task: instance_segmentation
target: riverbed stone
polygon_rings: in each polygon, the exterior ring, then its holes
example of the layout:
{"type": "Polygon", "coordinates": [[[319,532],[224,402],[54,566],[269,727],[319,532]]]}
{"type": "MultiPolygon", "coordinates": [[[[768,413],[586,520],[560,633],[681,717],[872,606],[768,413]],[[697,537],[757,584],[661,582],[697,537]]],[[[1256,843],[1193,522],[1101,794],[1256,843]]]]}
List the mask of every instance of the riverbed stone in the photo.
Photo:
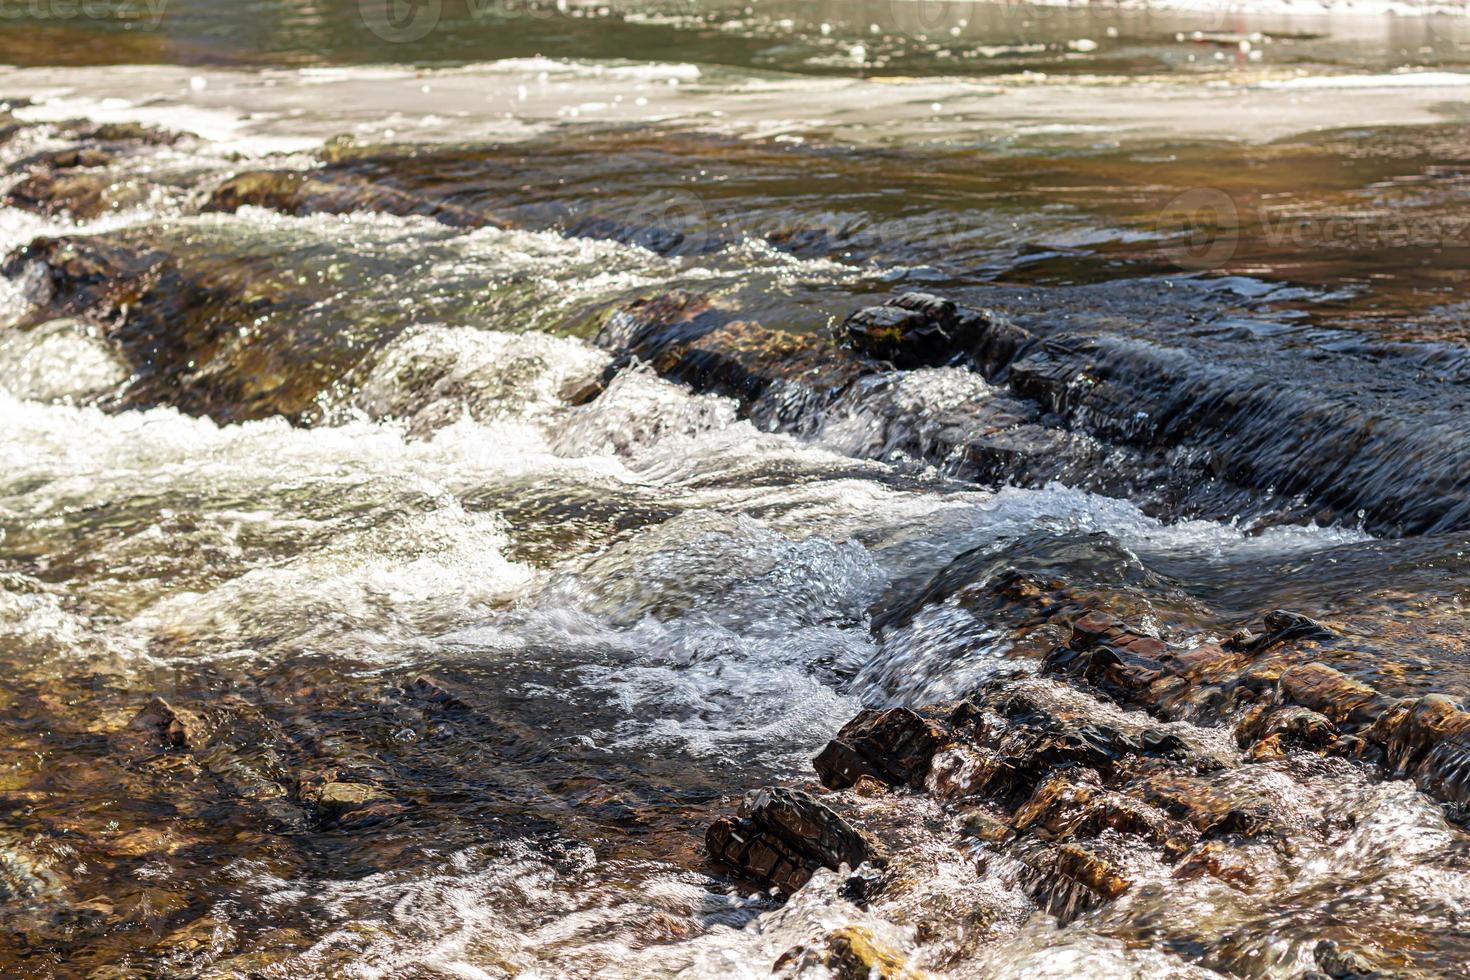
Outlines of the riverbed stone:
{"type": "Polygon", "coordinates": [[[1001,322],[1002,318],[990,311],[960,306],[952,301],[929,293],[912,292],[902,294],[878,306],[865,307],[851,314],[837,329],[840,341],[867,356],[905,370],[943,365],[967,359],[984,344],[987,338],[998,334],[1011,339],[1013,349],[1028,340],[1023,331],[1001,322]]]}
{"type": "Polygon", "coordinates": [[[158,748],[180,749],[196,751],[204,746],[206,739],[205,729],[202,720],[192,712],[172,705],[162,697],[155,696],[129,722],[126,732],[128,743],[148,747],[150,743],[158,748]]]}
{"type": "Polygon", "coordinates": [[[1319,712],[1336,724],[1351,732],[1367,730],[1390,705],[1391,701],[1366,685],[1323,663],[1314,662],[1292,667],[1283,672],[1278,683],[1281,701],[1319,712]]]}
{"type": "Polygon", "coordinates": [[[370,182],[350,174],[325,174],[295,171],[256,170],[239,173],[214,188],[203,210],[213,212],[233,212],[246,205],[267,208],[298,216],[317,214],[347,214],[357,212],[372,212],[403,216],[423,216],[453,227],[467,228],[498,227],[502,224],[486,214],[379,183],[370,182]]]}
{"type": "Polygon", "coordinates": [[[923,717],[909,708],[894,708],[883,710],[865,710],[843,727],[814,760],[814,765],[824,785],[835,790],[852,786],[861,778],[868,777],[890,785],[921,786],[928,772],[932,759],[949,735],[947,728],[936,720],[923,717]]]}
{"type": "Polygon", "coordinates": [[[881,862],[884,857],[883,849],[832,809],[801,790],[766,788],[746,795],[735,817],[716,820],[706,834],[706,848],[711,857],[752,879],[788,895],[793,893],[822,867],[836,870],[844,866],[854,870],[868,861],[881,862]]]}
{"type": "Polygon", "coordinates": [[[814,943],[798,945],[782,954],[775,962],[771,972],[780,975],[804,975],[807,971],[824,968],[825,974],[837,980],[922,980],[925,974],[913,968],[901,954],[882,943],[868,927],[857,925],[846,925],[833,930],[814,943]]]}
{"type": "Polygon", "coordinates": [[[1320,970],[1334,980],[1359,980],[1370,977],[1388,977],[1393,975],[1384,971],[1370,958],[1359,951],[1332,940],[1320,940],[1314,948],[1314,958],[1320,970]]]}
{"type": "Polygon", "coordinates": [[[50,217],[65,214],[81,220],[93,219],[117,206],[117,202],[108,194],[113,179],[104,174],[87,172],[73,173],[69,172],[35,171],[10,188],[4,198],[4,204],[50,217]]]}

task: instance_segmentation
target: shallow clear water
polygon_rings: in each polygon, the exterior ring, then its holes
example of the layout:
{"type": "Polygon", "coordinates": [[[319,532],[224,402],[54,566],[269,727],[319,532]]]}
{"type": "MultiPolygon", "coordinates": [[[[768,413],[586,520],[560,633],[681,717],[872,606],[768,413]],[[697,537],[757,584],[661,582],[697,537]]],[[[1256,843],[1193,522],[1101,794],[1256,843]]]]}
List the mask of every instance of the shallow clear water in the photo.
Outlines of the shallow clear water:
{"type": "MultiPolygon", "coordinates": [[[[144,17],[7,20],[0,88],[16,128],[0,146],[12,192],[49,152],[98,143],[86,125],[137,121],[187,134],[178,142],[117,150],[100,214],[85,218],[0,207],[4,251],[62,235],[144,264],[110,314],[55,319],[58,288],[40,264],[20,264],[4,282],[0,347],[0,738],[0,974],[33,976],[763,976],[791,948],[841,924],[862,923],[936,976],[1299,976],[1320,937],[1367,937],[1429,975],[1463,971],[1470,879],[1463,833],[1426,794],[1345,761],[1298,755],[1238,772],[1292,830],[1288,850],[1262,849],[1250,888],[1179,878],[1141,852],[1127,898],[1062,924],[1036,908],[1013,865],[955,848],[955,818],[920,795],[900,802],[897,844],[923,875],[863,910],[824,872],[782,907],[704,859],[703,829],[754,786],[811,781],[810,757],[864,704],[926,704],[1000,681],[1138,726],[1145,720],[1036,673],[1043,636],[952,594],[891,618],[937,574],[983,581],[1007,567],[1055,578],[1175,638],[1224,635],[1279,607],[1323,619],[1346,636],[1333,665],[1394,695],[1469,692],[1467,528],[1448,520],[1428,534],[1325,506],[1308,491],[1252,490],[1232,513],[1138,480],[981,485],[912,449],[957,414],[1001,397],[998,384],[956,366],[894,374],[792,430],[757,424],[734,399],[693,390],[591,342],[607,309],[674,287],[710,294],[741,316],[810,336],[862,306],[915,287],[990,306],[1037,331],[1080,329],[1191,355],[1343,412],[1370,412],[1382,439],[1464,430],[1465,309],[1463,20],[1452,17],[889,4],[449,9],[421,39],[383,41],[352,4],[174,2],[155,29],[144,17]],[[479,228],[395,213],[200,212],[215,185],[243,170],[323,168],[339,176],[494,217],[479,228]],[[129,740],[128,721],[157,694],[200,715],[209,737],[198,751],[154,753],[129,740]],[[332,779],[378,786],[395,808],[378,822],[334,824],[302,801],[309,786],[332,779]]],[[[1191,745],[1238,758],[1223,729],[1172,723],[1191,745]]],[[[1455,495],[1464,460],[1437,458],[1455,495]]]]}

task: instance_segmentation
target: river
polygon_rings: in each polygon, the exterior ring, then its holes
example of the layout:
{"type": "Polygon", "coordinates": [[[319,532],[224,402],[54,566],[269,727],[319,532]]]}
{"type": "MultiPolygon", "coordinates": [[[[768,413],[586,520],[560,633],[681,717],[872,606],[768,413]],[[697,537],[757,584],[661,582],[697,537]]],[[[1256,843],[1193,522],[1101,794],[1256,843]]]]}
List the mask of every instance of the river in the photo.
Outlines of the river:
{"type": "Polygon", "coordinates": [[[813,976],[1056,977],[1355,976],[1322,943],[1404,976],[1464,976],[1470,957],[1470,793],[1458,700],[1470,693],[1470,202],[1470,20],[1419,6],[1086,7],[950,2],[671,3],[100,0],[0,5],[0,253],[0,975],[32,977],[704,977],[813,976]],[[770,786],[798,788],[891,851],[884,872],[819,867],[792,896],[706,850],[706,828],[770,786]],[[811,760],[855,715],[971,699],[926,778],[819,787],[811,760]],[[1072,755],[988,796],[952,772],[1025,768],[997,745],[1082,724],[1114,741],[1104,763],[1072,755]],[[1134,807],[1102,827],[1034,816],[1057,784],[1134,807]],[[1226,673],[1136,660],[1137,636],[1231,660],[1226,673]],[[1109,669],[1087,648],[1086,612],[1116,616],[1109,669]],[[1107,873],[1066,871],[1070,834],[1107,873]],[[902,347],[936,322],[941,350],[902,347]],[[1298,713],[1262,729],[1265,703],[1298,713]]]}

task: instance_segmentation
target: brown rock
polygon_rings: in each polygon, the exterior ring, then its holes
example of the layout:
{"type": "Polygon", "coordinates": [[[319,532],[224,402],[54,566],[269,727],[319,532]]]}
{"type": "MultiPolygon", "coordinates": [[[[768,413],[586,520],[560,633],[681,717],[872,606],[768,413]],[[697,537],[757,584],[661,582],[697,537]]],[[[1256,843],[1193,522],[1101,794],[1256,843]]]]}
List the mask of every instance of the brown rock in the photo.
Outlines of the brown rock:
{"type": "Polygon", "coordinates": [[[183,138],[181,134],[135,122],[109,122],[84,127],[76,134],[82,138],[93,139],[106,143],[139,143],[149,145],[172,145],[178,143],[183,138]]]}
{"type": "Polygon", "coordinates": [[[218,185],[203,210],[233,212],[246,205],[264,207],[299,216],[322,213],[345,214],[363,211],[405,216],[425,216],[455,227],[473,228],[503,225],[488,216],[456,205],[366,181],[352,175],[258,170],[241,173],[218,185]]]}
{"type": "Polygon", "coordinates": [[[865,709],[839,731],[837,736],[814,758],[814,765],[824,786],[836,789],[849,788],[865,775],[891,785],[922,786],[934,755],[949,736],[948,730],[937,721],[925,718],[908,708],[893,708],[884,710],[865,709]]]}
{"type": "Polygon", "coordinates": [[[882,862],[881,848],[836,813],[804,792],[770,787],[746,796],[736,818],[717,819],[706,834],[706,847],[712,858],[763,884],[773,886],[786,895],[793,893],[821,867],[836,870],[844,865],[853,870],[868,861],[882,862]]]}
{"type": "Polygon", "coordinates": [[[1279,697],[1282,703],[1299,705],[1321,713],[1335,724],[1353,733],[1370,727],[1392,702],[1371,688],[1320,662],[1313,662],[1288,668],[1281,674],[1278,684],[1279,697]]]}
{"type": "Polygon", "coordinates": [[[377,787],[366,784],[335,781],[329,781],[311,786],[302,799],[315,806],[324,823],[351,826],[365,825],[401,813],[403,808],[387,793],[377,787]]]}
{"type": "Polygon", "coordinates": [[[965,836],[989,842],[997,842],[1003,840],[1012,834],[1012,829],[1008,824],[982,811],[977,810],[966,815],[962,825],[965,836]]]}
{"type": "Polygon", "coordinates": [[[1321,940],[1314,949],[1314,957],[1319,968],[1324,973],[1336,980],[1357,980],[1361,978],[1387,976],[1374,961],[1360,952],[1343,946],[1333,940],[1321,940]]]}
{"type": "Polygon", "coordinates": [[[1254,886],[1256,879],[1250,855],[1219,840],[1209,840],[1200,844],[1183,857],[1172,876],[1179,879],[1192,879],[1207,874],[1239,889],[1245,890],[1254,886]]]}
{"type": "Polygon", "coordinates": [[[407,692],[419,698],[444,707],[460,710],[470,710],[472,705],[463,692],[458,692],[449,688],[445,682],[431,675],[424,674],[414,678],[406,687],[407,692]]]}
{"type": "Polygon", "coordinates": [[[1081,817],[1083,809],[1099,791],[1094,773],[1088,782],[1076,782],[1072,776],[1065,774],[1053,775],[1039,784],[1031,797],[1016,811],[1012,823],[1016,830],[1043,829],[1053,836],[1064,835],[1081,817]]]}
{"type": "Polygon", "coordinates": [[[772,969],[773,973],[788,969],[801,973],[823,967],[836,980],[921,980],[923,974],[910,967],[901,955],[878,942],[870,930],[862,926],[850,925],[831,931],[813,947],[803,945],[792,948],[778,958],[772,969]]]}
{"type": "Polygon", "coordinates": [[[1027,870],[1022,877],[1028,891],[1043,908],[1055,915],[1065,924],[1081,913],[1119,896],[1132,887],[1133,882],[1121,872],[1107,853],[1097,844],[1074,841],[1055,847],[1032,841],[1013,851],[1027,870]]]}
{"type": "Polygon", "coordinates": [[[146,744],[151,741],[155,747],[186,749],[193,751],[202,748],[205,743],[205,733],[202,721],[191,712],[174,707],[161,697],[154,697],[129,723],[127,732],[146,744]]]}
{"type": "Polygon", "coordinates": [[[1365,734],[1365,739],[1385,748],[1388,764],[1395,775],[1412,777],[1420,788],[1444,801],[1462,806],[1470,804],[1470,714],[1449,698],[1439,695],[1429,695],[1415,700],[1405,699],[1394,703],[1365,734]]]}
{"type": "Polygon", "coordinates": [[[1280,734],[1272,734],[1251,746],[1246,753],[1246,758],[1253,762],[1261,762],[1277,760],[1286,757],[1287,751],[1280,734]]]}
{"type": "Polygon", "coordinates": [[[1237,743],[1244,748],[1265,739],[1275,739],[1280,746],[1288,744],[1326,750],[1337,742],[1339,736],[1336,726],[1323,714],[1295,704],[1260,706],[1248,714],[1236,728],[1237,743]]]}
{"type": "Polygon", "coordinates": [[[1133,882],[1121,874],[1111,862],[1090,846],[1074,842],[1063,845],[1058,849],[1057,856],[1058,871],[1076,880],[1106,899],[1114,899],[1132,887],[1133,882]]]}
{"type": "Polygon", "coordinates": [[[894,951],[878,943],[870,931],[858,926],[847,926],[830,932],[826,938],[827,950],[825,964],[837,980],[918,980],[921,974],[909,967],[906,960],[894,951]]]}
{"type": "Polygon", "coordinates": [[[1007,324],[992,313],[958,305],[931,294],[913,292],[903,294],[879,306],[865,307],[850,315],[838,329],[838,339],[869,357],[888,362],[901,369],[936,366],[965,358],[980,346],[989,333],[1010,329],[1019,343],[1029,338],[1024,332],[1007,324]]]}
{"type": "Polygon", "coordinates": [[[1183,772],[1163,771],[1149,774],[1128,787],[1128,791],[1171,817],[1184,821],[1201,833],[1216,836],[1230,834],[1257,836],[1274,830],[1270,815],[1253,802],[1240,800],[1229,794],[1216,782],[1183,772]]]}
{"type": "Polygon", "coordinates": [[[113,206],[107,192],[112,181],[106,175],[92,173],[69,173],[59,174],[47,171],[37,171],[13,186],[5,196],[4,203],[10,206],[45,215],[69,214],[78,219],[95,218],[113,206]]]}

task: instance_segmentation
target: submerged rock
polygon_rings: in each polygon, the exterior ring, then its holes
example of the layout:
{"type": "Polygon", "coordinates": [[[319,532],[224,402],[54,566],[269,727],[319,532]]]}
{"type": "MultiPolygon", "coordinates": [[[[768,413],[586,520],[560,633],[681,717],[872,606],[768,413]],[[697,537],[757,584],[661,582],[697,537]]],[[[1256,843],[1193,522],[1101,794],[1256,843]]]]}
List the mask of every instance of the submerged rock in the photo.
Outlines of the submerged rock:
{"type": "Polygon", "coordinates": [[[778,974],[791,969],[798,974],[815,967],[824,967],[835,980],[921,980],[925,975],[912,967],[902,955],[879,942],[870,929],[853,925],[831,930],[816,946],[797,946],[778,957],[772,972],[778,974]]]}
{"type": "Polygon", "coordinates": [[[107,150],[94,146],[79,146],[58,150],[50,151],[30,156],[18,162],[17,168],[41,167],[53,170],[76,168],[98,168],[107,166],[115,160],[115,155],[107,150]]]}
{"type": "Polygon", "coordinates": [[[42,861],[38,860],[15,842],[0,837],[0,917],[11,918],[18,912],[47,912],[65,907],[68,901],[65,887],[61,879],[42,861]]]}
{"type": "Polygon", "coordinates": [[[9,206],[49,216],[65,214],[77,219],[88,220],[120,207],[122,203],[109,195],[114,181],[105,174],[40,171],[33,173],[11,187],[2,202],[9,206]]]}
{"type": "Polygon", "coordinates": [[[74,318],[92,326],[133,375],[106,406],[120,408],[166,404],[223,422],[281,416],[302,422],[315,416],[318,396],[363,356],[365,339],[359,331],[323,329],[304,315],[318,298],[291,273],[250,254],[223,253],[206,242],[186,242],[180,249],[158,247],[155,236],[139,230],[108,235],[37,239],[7,257],[0,271],[20,283],[35,307],[17,326],[23,330],[61,317],[74,318]],[[290,277],[291,288],[283,288],[279,280],[290,277]]]}
{"type": "Polygon", "coordinates": [[[161,697],[156,696],[133,717],[120,739],[121,743],[144,749],[168,748],[196,751],[204,747],[206,736],[203,722],[192,712],[175,707],[161,697]]]}
{"type": "Polygon", "coordinates": [[[454,227],[473,228],[502,225],[489,216],[447,202],[437,201],[347,175],[324,176],[296,171],[254,170],[236,175],[214,189],[204,207],[206,211],[233,212],[246,205],[273,209],[296,216],[366,212],[428,217],[454,227]]]}
{"type": "Polygon", "coordinates": [[[1321,940],[1314,949],[1314,958],[1320,970],[1334,980],[1366,980],[1366,978],[1388,978],[1394,976],[1393,972],[1384,970],[1372,960],[1360,952],[1343,946],[1332,940],[1321,940]]]}
{"type": "Polygon", "coordinates": [[[24,174],[3,196],[6,205],[50,216],[65,215],[77,220],[87,220],[142,203],[154,189],[146,178],[121,172],[113,166],[127,157],[155,152],[156,147],[177,141],[177,136],[133,124],[62,124],[55,129],[80,141],[69,146],[30,154],[13,164],[13,172],[24,174]]]}
{"type": "Polygon", "coordinates": [[[372,785],[332,780],[315,786],[302,794],[302,800],[315,806],[324,822],[330,823],[359,825],[395,815],[402,811],[402,807],[388,793],[372,785]]]}

